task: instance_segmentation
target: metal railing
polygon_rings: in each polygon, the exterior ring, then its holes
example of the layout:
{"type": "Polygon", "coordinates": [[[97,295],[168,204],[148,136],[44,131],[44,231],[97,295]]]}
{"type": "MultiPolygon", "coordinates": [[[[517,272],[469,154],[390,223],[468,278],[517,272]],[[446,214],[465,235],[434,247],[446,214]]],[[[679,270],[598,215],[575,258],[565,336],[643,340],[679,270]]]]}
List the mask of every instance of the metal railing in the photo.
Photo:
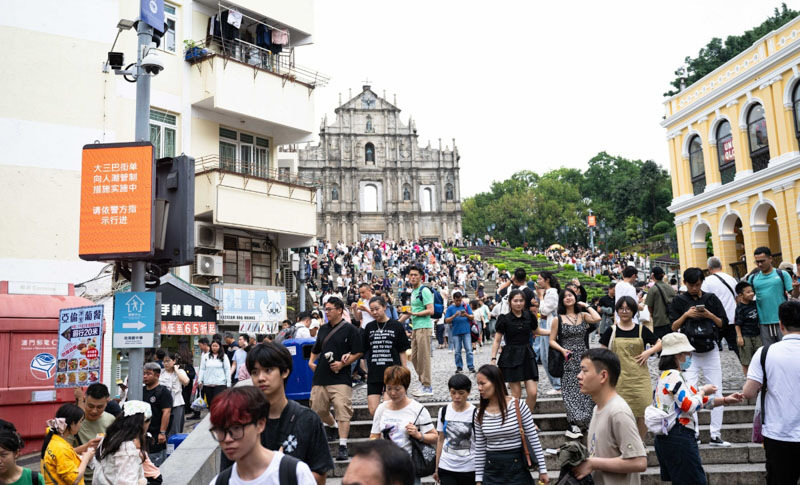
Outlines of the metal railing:
{"type": "Polygon", "coordinates": [[[331,79],[327,76],[312,69],[297,65],[294,61],[293,50],[288,53],[274,53],[269,50],[239,39],[225,39],[215,36],[209,36],[203,41],[196,42],[192,48],[188,48],[185,53],[186,60],[193,63],[200,62],[212,55],[234,60],[282,77],[288,81],[301,83],[311,88],[326,86],[331,79]]]}
{"type": "Polygon", "coordinates": [[[224,157],[215,154],[200,157],[195,160],[195,173],[198,174],[216,170],[265,180],[282,182],[288,184],[297,185],[311,188],[320,186],[319,181],[310,177],[301,175],[284,169],[272,169],[268,168],[266,162],[256,161],[247,161],[224,157]]]}

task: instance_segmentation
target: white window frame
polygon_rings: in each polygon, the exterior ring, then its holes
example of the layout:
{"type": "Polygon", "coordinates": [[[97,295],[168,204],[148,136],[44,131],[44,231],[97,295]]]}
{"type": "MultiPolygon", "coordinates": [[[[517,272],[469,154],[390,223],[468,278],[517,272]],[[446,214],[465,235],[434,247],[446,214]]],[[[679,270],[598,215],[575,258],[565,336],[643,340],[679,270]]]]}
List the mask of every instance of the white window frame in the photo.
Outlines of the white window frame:
{"type": "Polygon", "coordinates": [[[155,126],[159,129],[159,138],[157,142],[151,139],[151,141],[154,145],[156,150],[156,158],[170,157],[174,157],[178,150],[177,144],[178,144],[177,130],[178,120],[178,115],[162,110],[151,108],[151,116],[149,122],[151,129],[155,126]],[[165,134],[167,130],[173,131],[173,138],[174,142],[173,147],[174,152],[170,154],[165,152],[165,142],[166,138],[165,134]],[[171,116],[175,118],[175,123],[171,124],[164,121],[155,120],[151,119],[154,112],[166,117],[167,116],[171,116]]]}
{"type": "MultiPolygon", "coordinates": [[[[253,175],[269,178],[271,166],[270,167],[271,157],[270,147],[272,142],[268,137],[249,132],[237,130],[220,124],[219,128],[224,129],[236,134],[234,138],[228,138],[220,133],[218,137],[220,143],[225,143],[235,147],[235,161],[236,171],[243,171],[244,167],[242,153],[243,149],[249,150],[250,158],[248,162],[250,169],[249,173],[253,175]],[[253,137],[252,143],[241,141],[242,134],[253,137]]],[[[220,149],[219,157],[223,156],[220,149]]]]}
{"type": "Polygon", "coordinates": [[[174,41],[173,49],[169,49],[167,41],[170,31],[164,32],[164,36],[162,37],[161,50],[171,53],[177,53],[178,49],[177,24],[178,23],[177,14],[177,9],[178,7],[172,4],[165,2],[164,5],[164,13],[165,23],[169,24],[171,20],[172,24],[172,28],[171,30],[174,41]],[[169,12],[169,8],[173,10],[173,12],[169,12]]]}

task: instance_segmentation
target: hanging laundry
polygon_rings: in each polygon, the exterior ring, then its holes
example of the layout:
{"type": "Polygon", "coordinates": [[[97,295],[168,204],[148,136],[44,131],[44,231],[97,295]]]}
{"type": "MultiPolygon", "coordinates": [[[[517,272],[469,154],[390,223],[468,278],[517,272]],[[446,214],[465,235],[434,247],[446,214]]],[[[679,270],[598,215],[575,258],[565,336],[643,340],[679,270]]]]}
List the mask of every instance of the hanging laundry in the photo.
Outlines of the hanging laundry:
{"type": "Polygon", "coordinates": [[[230,9],[228,17],[227,22],[233,26],[238,29],[241,27],[242,17],[241,13],[234,9],[230,9]]]}
{"type": "Polygon", "coordinates": [[[283,30],[273,29],[271,36],[271,43],[277,45],[284,45],[288,44],[289,40],[289,35],[288,31],[281,31],[283,30]]]}
{"type": "Polygon", "coordinates": [[[222,13],[221,21],[222,35],[223,39],[228,40],[238,39],[240,29],[230,22],[230,15],[234,11],[226,11],[222,13]]]}
{"type": "Polygon", "coordinates": [[[271,47],[271,32],[269,28],[263,24],[258,24],[256,31],[256,45],[262,48],[269,50],[271,47]]]}

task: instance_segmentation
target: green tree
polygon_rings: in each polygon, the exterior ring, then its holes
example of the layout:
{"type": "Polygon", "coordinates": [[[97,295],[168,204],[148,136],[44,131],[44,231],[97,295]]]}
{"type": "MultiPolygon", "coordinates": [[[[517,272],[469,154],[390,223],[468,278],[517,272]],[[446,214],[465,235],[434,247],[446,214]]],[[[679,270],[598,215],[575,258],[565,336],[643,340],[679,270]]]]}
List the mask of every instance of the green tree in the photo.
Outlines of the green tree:
{"type": "Polygon", "coordinates": [[[713,38],[705,47],[701,48],[696,59],[688,55],[684,61],[684,65],[675,71],[676,78],[670,84],[674,89],[667,91],[663,96],[672,96],[680,92],[682,83],[689,86],[713,71],[720,66],[750,47],[765,35],[781,27],[796,17],[800,12],[788,8],[783,2],[780,9],[775,8],[773,16],[769,17],[759,25],[741,35],[730,35],[724,42],[719,38],[713,38]]]}

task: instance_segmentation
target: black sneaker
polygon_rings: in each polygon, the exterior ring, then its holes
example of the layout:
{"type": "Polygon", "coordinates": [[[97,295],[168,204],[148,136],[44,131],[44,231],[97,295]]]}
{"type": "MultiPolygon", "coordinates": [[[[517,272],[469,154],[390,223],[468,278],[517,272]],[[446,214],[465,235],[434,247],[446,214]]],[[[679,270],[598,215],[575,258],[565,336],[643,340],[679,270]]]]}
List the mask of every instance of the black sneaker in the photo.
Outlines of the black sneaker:
{"type": "Polygon", "coordinates": [[[338,429],[333,427],[325,426],[324,427],[325,429],[328,442],[335,442],[339,440],[338,429]]]}
{"type": "Polygon", "coordinates": [[[456,369],[455,373],[458,374],[462,373],[463,369],[459,367],[457,368],[456,369]]]}
{"type": "Polygon", "coordinates": [[[476,373],[476,369],[473,367],[474,368],[470,368],[469,371],[471,374],[475,374],[476,373]]]}
{"type": "Polygon", "coordinates": [[[336,458],[337,461],[346,461],[349,459],[348,450],[346,445],[342,445],[340,444],[338,448],[338,452],[336,458]]]}

